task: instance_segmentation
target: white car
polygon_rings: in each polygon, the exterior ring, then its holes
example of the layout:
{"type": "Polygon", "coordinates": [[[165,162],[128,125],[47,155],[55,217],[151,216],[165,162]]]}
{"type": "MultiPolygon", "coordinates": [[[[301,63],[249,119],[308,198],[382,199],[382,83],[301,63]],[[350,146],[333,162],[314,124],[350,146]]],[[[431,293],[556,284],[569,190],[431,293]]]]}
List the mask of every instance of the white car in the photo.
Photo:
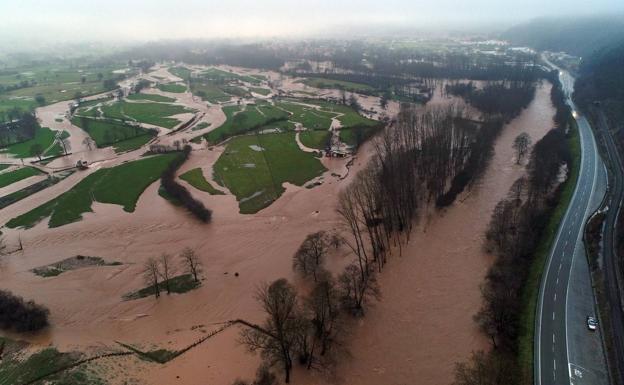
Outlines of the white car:
{"type": "Polygon", "coordinates": [[[587,326],[589,330],[594,331],[597,329],[598,323],[596,319],[592,316],[588,316],[587,319],[587,326]]]}

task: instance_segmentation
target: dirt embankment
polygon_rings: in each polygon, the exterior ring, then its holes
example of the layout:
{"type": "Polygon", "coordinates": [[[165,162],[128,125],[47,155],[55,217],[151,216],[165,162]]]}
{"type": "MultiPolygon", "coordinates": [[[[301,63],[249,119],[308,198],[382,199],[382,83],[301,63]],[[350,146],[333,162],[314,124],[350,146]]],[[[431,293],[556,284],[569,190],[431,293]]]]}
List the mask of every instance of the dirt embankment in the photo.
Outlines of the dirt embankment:
{"type": "MultiPolygon", "coordinates": [[[[240,318],[261,322],[262,315],[252,296],[259,283],[282,277],[294,280],[290,258],[307,233],[338,226],[335,210],[337,193],[367,162],[371,147],[364,145],[348,178],[340,182],[329,176],[332,170],[343,170],[345,160],[330,160],[325,184],[311,190],[288,185],[285,194],[271,206],[254,215],[240,215],[235,197],[193,193],[214,211],[214,222],[208,225],[199,224],[183,210],[172,206],[157,194],[158,184],[151,185],[141,197],[133,214],[126,213],[118,206],[94,203],[94,214],[86,214],[83,221],[50,230],[43,223],[21,234],[25,249],[22,254],[3,259],[0,265],[0,286],[50,307],[52,327],[47,334],[37,337],[37,342],[54,344],[62,350],[100,351],[104,346],[115,346],[115,340],[147,347],[178,349],[192,342],[227,319],[240,318]],[[120,296],[144,286],[140,270],[146,259],[165,252],[177,253],[186,246],[197,248],[205,266],[201,288],[182,295],[163,296],[157,301],[151,298],[123,302],[120,296]],[[122,266],[105,266],[69,271],[57,277],[43,278],[34,275],[29,270],[79,254],[123,262],[122,266]]],[[[548,85],[538,87],[535,100],[522,115],[510,123],[496,143],[496,154],[481,183],[454,205],[440,215],[432,212],[413,236],[402,257],[394,256],[381,276],[383,299],[369,310],[366,317],[354,323],[351,351],[352,358],[340,364],[337,381],[347,384],[405,384],[418,379],[419,384],[443,384],[451,381],[453,363],[466,358],[472,350],[488,346],[471,319],[480,304],[479,286],[492,259],[482,252],[482,236],[492,210],[523,170],[521,166],[516,166],[511,145],[516,134],[527,131],[535,143],[553,124],[548,85]]],[[[110,375],[119,371],[148,384],[229,384],[237,377],[250,378],[255,370],[259,358],[248,354],[237,342],[238,328],[231,328],[162,367],[134,359],[107,360],[103,370],[110,375]]],[[[207,175],[220,151],[197,150],[182,171],[201,166],[207,175]]],[[[345,248],[331,257],[330,268],[337,268],[351,259],[345,248]]],[[[320,383],[320,379],[298,370],[293,383],[320,383]]],[[[112,383],[123,383],[127,376],[113,376],[112,383]]]]}

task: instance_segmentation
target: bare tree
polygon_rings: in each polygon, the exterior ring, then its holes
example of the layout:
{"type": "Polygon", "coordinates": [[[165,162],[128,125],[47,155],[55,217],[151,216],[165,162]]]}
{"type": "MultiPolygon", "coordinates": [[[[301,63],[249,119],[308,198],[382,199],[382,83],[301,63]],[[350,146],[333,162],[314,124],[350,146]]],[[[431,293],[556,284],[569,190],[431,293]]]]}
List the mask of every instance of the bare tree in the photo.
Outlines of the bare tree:
{"type": "Polygon", "coordinates": [[[293,269],[301,273],[305,277],[312,274],[316,283],[318,273],[321,268],[329,248],[329,237],[325,231],[320,231],[308,235],[293,257],[293,269]]]}
{"type": "Polygon", "coordinates": [[[63,148],[64,154],[67,155],[71,149],[71,143],[69,139],[60,139],[59,141],[63,148]]]}
{"type": "MultiPolygon", "coordinates": [[[[89,151],[93,150],[94,145],[94,141],[93,139],[89,137],[85,137],[82,142],[87,147],[89,151]]],[[[84,126],[83,128],[85,128],[84,126]]]]}
{"type": "Polygon", "coordinates": [[[335,282],[329,273],[323,276],[316,285],[305,302],[306,309],[310,314],[311,321],[314,328],[314,338],[308,363],[308,368],[315,364],[319,364],[324,365],[323,360],[315,359],[316,345],[320,344],[319,356],[324,357],[336,341],[339,335],[342,331],[340,319],[340,292],[335,282]]]}
{"type": "Polygon", "coordinates": [[[251,352],[260,351],[262,357],[269,366],[279,364],[283,368],[286,383],[289,383],[292,366],[292,357],[295,352],[300,325],[300,313],[298,307],[296,290],[284,279],[278,279],[269,285],[265,284],[259,288],[256,297],[268,317],[262,326],[252,325],[241,333],[241,340],[251,352]]]}
{"type": "Polygon", "coordinates": [[[163,253],[160,258],[160,269],[159,269],[161,277],[163,280],[166,288],[167,294],[171,293],[170,281],[171,277],[174,273],[175,269],[173,265],[171,259],[172,259],[171,254],[163,253]]]}
{"type": "Polygon", "coordinates": [[[186,247],[181,253],[181,257],[186,267],[188,273],[192,274],[195,282],[199,282],[198,276],[202,271],[203,266],[196,252],[190,247],[186,247]]]}
{"type": "Polygon", "coordinates": [[[342,304],[346,310],[355,315],[362,315],[364,312],[364,305],[369,298],[379,298],[380,293],[374,270],[370,270],[362,272],[358,264],[353,263],[348,265],[338,279],[342,304]]]}
{"type": "Polygon", "coordinates": [[[159,278],[161,274],[160,273],[159,265],[158,261],[154,258],[149,258],[146,262],[144,266],[143,272],[145,281],[149,287],[153,287],[155,296],[157,299],[160,295],[159,278]]]}
{"type": "Polygon", "coordinates": [[[344,239],[336,232],[334,232],[330,235],[329,240],[329,244],[336,249],[337,249],[344,243],[344,239]]]}
{"type": "Polygon", "coordinates": [[[526,155],[531,145],[531,139],[529,135],[525,132],[523,132],[516,137],[514,141],[513,146],[514,150],[516,151],[517,159],[516,163],[519,164],[526,155]]]}

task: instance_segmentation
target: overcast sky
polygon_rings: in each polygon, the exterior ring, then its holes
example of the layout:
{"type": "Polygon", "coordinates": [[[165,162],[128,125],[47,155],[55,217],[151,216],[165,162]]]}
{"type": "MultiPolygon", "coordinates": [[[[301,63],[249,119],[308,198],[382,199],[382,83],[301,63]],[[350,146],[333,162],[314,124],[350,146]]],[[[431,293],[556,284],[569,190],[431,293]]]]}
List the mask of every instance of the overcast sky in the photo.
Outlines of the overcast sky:
{"type": "Polygon", "coordinates": [[[169,38],[269,37],[273,36],[296,37],[309,36],[339,30],[345,33],[352,26],[362,31],[366,25],[388,25],[418,29],[445,29],[449,27],[501,26],[512,25],[535,17],[544,16],[624,13],[624,0],[493,0],[380,0],[376,1],[314,0],[114,0],[0,0],[0,40],[18,37],[34,40],[56,39],[60,41],[75,40],[151,40],[169,38]]]}

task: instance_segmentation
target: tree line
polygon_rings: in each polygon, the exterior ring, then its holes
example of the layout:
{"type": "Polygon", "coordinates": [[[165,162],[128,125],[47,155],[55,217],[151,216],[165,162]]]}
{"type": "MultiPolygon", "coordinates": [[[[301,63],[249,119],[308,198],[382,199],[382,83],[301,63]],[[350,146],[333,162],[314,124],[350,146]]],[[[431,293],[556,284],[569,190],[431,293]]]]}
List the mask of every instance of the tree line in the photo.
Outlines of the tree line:
{"type": "Polygon", "coordinates": [[[39,125],[34,114],[30,112],[25,112],[16,107],[4,112],[5,111],[0,111],[0,147],[2,147],[32,139],[35,135],[39,125]]]}
{"type": "Polygon", "coordinates": [[[445,85],[445,91],[450,94],[463,97],[470,104],[485,114],[494,115],[499,115],[509,120],[518,115],[533,99],[535,91],[535,83],[532,81],[496,81],[494,82],[488,82],[482,89],[478,89],[473,82],[464,83],[460,82],[445,85]]]}
{"type": "Polygon", "coordinates": [[[572,158],[568,144],[567,124],[558,124],[534,145],[527,168],[527,175],[515,181],[506,197],[497,204],[493,212],[486,234],[485,248],[496,256],[495,262],[488,271],[482,289],[483,305],[474,318],[480,328],[491,340],[491,350],[487,352],[475,352],[467,362],[457,364],[455,374],[455,385],[484,384],[522,384],[531,382],[532,373],[524,373],[518,362],[519,346],[519,337],[523,331],[521,321],[525,304],[523,296],[531,265],[534,261],[536,250],[550,218],[559,201],[564,184],[559,182],[559,176],[563,169],[567,170],[566,181],[572,168],[572,158]]]}
{"type": "Polygon", "coordinates": [[[204,206],[202,202],[194,198],[189,191],[175,180],[175,176],[176,172],[189,157],[192,149],[188,144],[183,149],[181,155],[173,160],[162,174],[161,179],[162,186],[170,196],[179,202],[201,221],[204,222],[210,222],[212,215],[212,211],[204,206]]]}

